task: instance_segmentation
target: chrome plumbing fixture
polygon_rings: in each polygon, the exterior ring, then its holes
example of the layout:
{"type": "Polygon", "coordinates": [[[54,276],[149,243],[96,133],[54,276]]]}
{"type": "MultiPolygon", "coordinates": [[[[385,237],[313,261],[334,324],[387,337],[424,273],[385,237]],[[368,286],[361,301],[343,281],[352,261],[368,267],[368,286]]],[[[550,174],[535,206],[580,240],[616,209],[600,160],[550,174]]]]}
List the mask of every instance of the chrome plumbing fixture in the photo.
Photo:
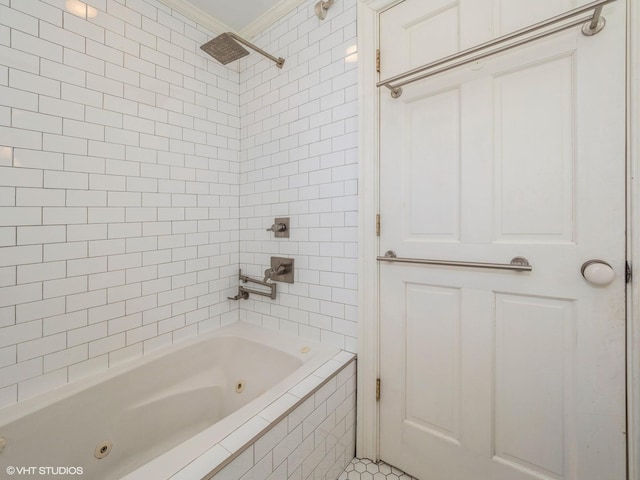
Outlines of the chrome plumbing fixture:
{"type": "Polygon", "coordinates": [[[281,69],[285,63],[285,59],[274,57],[258,47],[231,32],[225,32],[199,47],[219,62],[224,65],[239,59],[245,56],[249,55],[249,51],[242,47],[240,43],[261,54],[276,63],[277,67],[281,69]]]}
{"type": "Polygon", "coordinates": [[[315,3],[314,11],[320,20],[324,20],[326,17],[328,9],[335,3],[335,0],[320,0],[316,5],[315,3]]]}
{"type": "Polygon", "coordinates": [[[402,96],[402,87],[412,83],[452,69],[469,64],[496,54],[512,49],[574,27],[582,25],[582,33],[586,36],[592,36],[600,32],[606,25],[605,19],[601,14],[604,6],[617,0],[596,0],[545,20],[523,28],[489,41],[461,51],[432,62],[378,82],[375,86],[380,87],[384,86],[390,90],[392,99],[402,96]],[[590,15],[573,18],[588,12],[590,15]],[[560,23],[556,28],[547,28],[560,23]],[[523,36],[521,40],[513,41],[523,36]]]}
{"type": "Polygon", "coordinates": [[[283,265],[278,265],[278,266],[274,268],[274,267],[266,269],[264,273],[264,282],[266,282],[270,279],[272,279],[277,276],[282,275],[287,272],[287,268],[283,265]]]}
{"type": "Polygon", "coordinates": [[[532,271],[532,266],[525,257],[519,256],[513,257],[509,264],[497,263],[474,262],[426,259],[406,258],[398,257],[394,251],[390,250],[383,256],[378,256],[376,260],[384,262],[428,265],[458,267],[475,268],[506,270],[521,272],[528,272],[532,271]]]}
{"type": "Polygon", "coordinates": [[[265,296],[275,300],[276,294],[277,284],[271,282],[271,283],[250,277],[242,274],[242,270],[240,268],[239,273],[239,280],[244,283],[250,282],[267,287],[271,290],[269,292],[252,289],[247,288],[242,285],[238,286],[238,294],[233,297],[227,297],[228,299],[233,300],[238,300],[242,299],[245,300],[249,298],[249,294],[253,294],[261,296],[265,296]]]}
{"type": "Polygon", "coordinates": [[[276,281],[287,283],[294,283],[294,259],[281,257],[271,257],[271,268],[266,269],[264,273],[264,279],[265,283],[269,279],[276,281]]]}
{"type": "Polygon", "coordinates": [[[274,236],[277,238],[289,238],[289,232],[290,218],[275,218],[273,223],[270,228],[266,229],[266,231],[270,231],[274,232],[274,236]]]}

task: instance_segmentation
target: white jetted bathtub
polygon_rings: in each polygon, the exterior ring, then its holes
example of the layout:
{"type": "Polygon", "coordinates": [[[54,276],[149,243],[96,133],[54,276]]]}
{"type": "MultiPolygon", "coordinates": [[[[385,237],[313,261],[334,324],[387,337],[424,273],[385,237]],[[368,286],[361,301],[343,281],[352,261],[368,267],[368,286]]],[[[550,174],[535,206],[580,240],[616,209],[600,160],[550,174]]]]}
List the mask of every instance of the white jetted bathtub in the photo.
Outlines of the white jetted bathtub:
{"type": "Polygon", "coordinates": [[[280,420],[353,360],[353,354],[240,322],[149,355],[136,363],[115,368],[98,376],[66,386],[46,394],[0,410],[0,475],[14,468],[17,475],[56,473],[78,478],[143,480],[167,478],[210,478],[228,464],[280,420]]]}

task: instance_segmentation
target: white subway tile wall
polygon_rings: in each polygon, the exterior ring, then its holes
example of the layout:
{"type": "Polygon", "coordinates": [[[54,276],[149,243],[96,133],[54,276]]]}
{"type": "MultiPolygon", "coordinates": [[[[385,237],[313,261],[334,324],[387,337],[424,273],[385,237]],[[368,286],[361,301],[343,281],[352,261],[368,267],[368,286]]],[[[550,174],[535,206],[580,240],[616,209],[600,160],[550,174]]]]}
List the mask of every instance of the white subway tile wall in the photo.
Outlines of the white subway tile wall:
{"type": "MultiPolygon", "coordinates": [[[[211,480],[252,480],[256,479],[275,480],[296,480],[311,479],[336,480],[350,463],[355,453],[356,374],[354,361],[285,417],[217,474],[211,480]]],[[[198,469],[200,463],[196,461],[173,478],[180,480],[199,478],[207,473],[205,469],[198,469]]]]}
{"type": "Polygon", "coordinates": [[[57,0],[1,0],[0,5],[0,285],[0,406],[16,402],[238,318],[238,304],[225,299],[235,290],[239,260],[239,184],[240,118],[239,73],[216,63],[197,47],[216,35],[154,0],[92,0],[66,2],[57,0]]]}
{"type": "Polygon", "coordinates": [[[253,54],[241,60],[240,89],[241,146],[240,157],[240,266],[246,274],[260,278],[270,266],[271,255],[295,258],[295,284],[278,283],[278,298],[274,301],[253,296],[241,304],[240,318],[246,321],[312,338],[353,352],[357,350],[357,79],[356,0],[342,0],[331,7],[325,20],[320,20],[315,16],[313,7],[317,0],[308,0],[253,39],[262,49],[287,60],[281,71],[269,60],[253,54]],[[273,233],[267,231],[276,217],[291,217],[290,238],[274,238],[273,233]]]}

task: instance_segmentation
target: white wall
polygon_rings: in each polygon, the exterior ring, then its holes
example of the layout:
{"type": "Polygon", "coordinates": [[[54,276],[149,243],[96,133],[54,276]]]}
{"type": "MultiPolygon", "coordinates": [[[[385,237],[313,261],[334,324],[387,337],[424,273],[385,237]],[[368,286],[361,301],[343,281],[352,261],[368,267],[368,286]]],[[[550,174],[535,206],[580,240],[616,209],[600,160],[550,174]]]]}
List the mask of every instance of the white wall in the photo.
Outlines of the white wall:
{"type": "Polygon", "coordinates": [[[308,0],[252,40],[268,52],[287,59],[281,72],[268,60],[254,54],[241,61],[240,90],[241,134],[240,217],[240,261],[242,270],[252,276],[262,277],[264,270],[270,266],[270,255],[295,258],[295,285],[278,284],[278,298],[274,301],[255,297],[241,303],[241,319],[271,328],[284,330],[332,344],[353,352],[357,350],[357,111],[356,0],[338,0],[329,11],[325,20],[319,20],[312,11],[316,0],[308,0]],[[267,231],[276,216],[291,217],[291,238],[276,239],[267,231]]]}
{"type": "Polygon", "coordinates": [[[237,284],[238,252],[239,105],[238,74],[209,59],[198,47],[214,35],[154,0],[89,0],[89,19],[64,12],[65,0],[0,0],[0,248],[0,406],[12,403],[237,318],[237,304],[226,301],[230,285],[237,284]]]}
{"type": "Polygon", "coordinates": [[[215,35],[155,0],[87,0],[88,7],[77,16],[64,10],[68,0],[0,0],[0,408],[235,319],[262,324],[356,351],[357,233],[357,97],[355,0],[338,0],[322,22],[313,13],[314,0],[307,0],[252,40],[269,51],[286,58],[284,70],[255,53],[229,69],[210,59],[198,47],[215,35]],[[225,297],[234,293],[239,265],[248,274],[261,278],[272,254],[296,259],[296,284],[279,284],[278,298],[230,302],[225,297]],[[275,239],[265,231],[275,216],[291,216],[291,239],[275,239]]]}

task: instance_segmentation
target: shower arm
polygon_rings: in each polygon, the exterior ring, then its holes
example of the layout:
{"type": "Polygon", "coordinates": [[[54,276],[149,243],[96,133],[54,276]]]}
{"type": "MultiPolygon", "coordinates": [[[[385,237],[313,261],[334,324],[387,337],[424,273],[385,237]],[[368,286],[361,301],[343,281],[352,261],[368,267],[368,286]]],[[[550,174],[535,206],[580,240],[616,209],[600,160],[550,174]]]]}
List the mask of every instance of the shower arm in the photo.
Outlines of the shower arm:
{"type": "Polygon", "coordinates": [[[239,42],[275,62],[278,68],[282,69],[286,59],[280,58],[282,57],[277,58],[273,56],[256,46],[245,40],[232,32],[227,32],[227,35],[231,36],[235,40],[239,42]]]}

